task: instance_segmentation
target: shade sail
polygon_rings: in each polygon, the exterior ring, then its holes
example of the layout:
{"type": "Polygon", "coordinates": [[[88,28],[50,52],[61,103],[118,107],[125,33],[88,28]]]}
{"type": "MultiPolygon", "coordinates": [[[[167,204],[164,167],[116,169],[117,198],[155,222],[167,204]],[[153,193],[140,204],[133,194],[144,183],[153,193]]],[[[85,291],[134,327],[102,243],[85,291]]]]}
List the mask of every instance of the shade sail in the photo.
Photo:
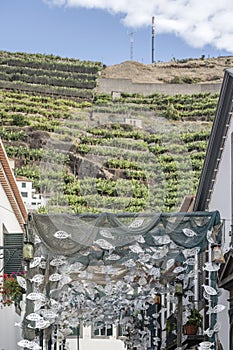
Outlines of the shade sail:
{"type": "MultiPolygon", "coordinates": [[[[28,226],[29,237],[35,242],[35,258],[30,264],[29,271],[33,294],[26,297],[35,303],[36,311],[47,322],[45,328],[49,329],[55,325],[63,332],[65,338],[71,328],[82,322],[86,325],[99,322],[105,327],[113,324],[124,328],[127,347],[136,346],[139,350],[148,347],[148,343],[151,322],[159,328],[159,322],[146,312],[154,303],[155,295],[172,294],[175,290],[175,281],[180,280],[183,285],[183,294],[186,299],[187,309],[183,316],[185,321],[192,303],[190,298],[193,287],[193,281],[196,271],[197,256],[206,249],[208,245],[221,243],[221,223],[219,211],[212,212],[174,213],[147,213],[133,214],[129,213],[115,214],[108,213],[75,215],[67,214],[35,214],[31,215],[28,226]],[[54,311],[54,317],[51,321],[42,309],[54,311]],[[132,338],[132,332],[137,327],[140,331],[137,336],[132,338]]],[[[208,298],[211,308],[217,303],[214,290],[214,299],[208,298]]]]}

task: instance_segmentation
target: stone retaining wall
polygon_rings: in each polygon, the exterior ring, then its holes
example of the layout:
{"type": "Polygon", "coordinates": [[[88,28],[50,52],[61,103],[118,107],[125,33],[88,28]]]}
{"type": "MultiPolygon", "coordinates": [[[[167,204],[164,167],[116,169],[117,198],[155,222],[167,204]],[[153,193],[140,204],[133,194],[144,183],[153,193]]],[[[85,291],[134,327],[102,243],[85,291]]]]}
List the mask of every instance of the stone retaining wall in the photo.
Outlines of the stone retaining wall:
{"type": "Polygon", "coordinates": [[[138,93],[142,95],[148,95],[156,93],[166,94],[170,95],[181,94],[195,94],[203,92],[210,92],[212,93],[219,92],[221,87],[222,83],[210,84],[205,83],[201,84],[183,84],[143,83],[134,83],[129,79],[115,79],[99,78],[97,81],[97,86],[95,90],[96,92],[101,93],[126,92],[124,93],[138,93]]]}

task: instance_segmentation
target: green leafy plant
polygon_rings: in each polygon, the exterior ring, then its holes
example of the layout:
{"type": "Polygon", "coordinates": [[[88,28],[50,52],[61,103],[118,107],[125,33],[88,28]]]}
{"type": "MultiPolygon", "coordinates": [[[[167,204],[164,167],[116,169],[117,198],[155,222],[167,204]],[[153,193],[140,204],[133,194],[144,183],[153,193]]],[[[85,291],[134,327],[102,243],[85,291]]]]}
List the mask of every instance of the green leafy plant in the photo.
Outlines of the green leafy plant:
{"type": "Polygon", "coordinates": [[[13,273],[9,274],[5,274],[1,276],[0,276],[3,280],[2,279],[2,283],[0,283],[0,292],[2,296],[2,298],[0,302],[4,306],[9,306],[14,303],[16,303],[21,299],[23,291],[22,287],[18,284],[17,277],[18,276],[20,276],[25,277],[24,273],[13,273]]]}
{"type": "Polygon", "coordinates": [[[203,317],[201,313],[196,309],[195,308],[191,310],[191,314],[189,315],[188,320],[186,323],[186,325],[196,325],[197,327],[201,327],[202,325],[203,317]]]}

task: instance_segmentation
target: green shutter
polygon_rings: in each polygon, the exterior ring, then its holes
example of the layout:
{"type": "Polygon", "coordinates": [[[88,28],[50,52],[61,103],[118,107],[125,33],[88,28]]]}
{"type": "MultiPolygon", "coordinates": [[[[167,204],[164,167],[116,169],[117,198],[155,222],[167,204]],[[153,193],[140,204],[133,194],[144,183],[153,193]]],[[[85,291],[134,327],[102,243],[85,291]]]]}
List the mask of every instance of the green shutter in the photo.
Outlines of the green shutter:
{"type": "Polygon", "coordinates": [[[24,235],[21,233],[5,233],[4,236],[4,273],[9,274],[13,272],[22,272],[23,270],[22,262],[23,260],[23,249],[24,235]]]}

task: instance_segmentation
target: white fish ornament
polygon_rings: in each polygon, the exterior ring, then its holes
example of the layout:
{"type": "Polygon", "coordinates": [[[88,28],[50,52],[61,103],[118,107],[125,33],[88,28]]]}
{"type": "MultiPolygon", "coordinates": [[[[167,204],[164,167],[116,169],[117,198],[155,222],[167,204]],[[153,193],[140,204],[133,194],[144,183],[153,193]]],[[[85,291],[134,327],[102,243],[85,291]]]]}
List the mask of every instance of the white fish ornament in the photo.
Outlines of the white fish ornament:
{"type": "Polygon", "coordinates": [[[27,315],[26,318],[27,320],[32,321],[37,321],[43,318],[38,314],[36,313],[31,313],[27,315]]]}
{"type": "Polygon", "coordinates": [[[203,286],[206,293],[210,295],[217,295],[217,292],[213,287],[206,285],[203,284],[202,286],[203,286]]]}
{"type": "Polygon", "coordinates": [[[44,275],[40,274],[38,274],[34,275],[31,279],[31,282],[36,283],[38,285],[42,284],[44,280],[44,275]]]}
{"type": "Polygon", "coordinates": [[[132,252],[137,253],[142,253],[143,251],[143,250],[140,246],[140,245],[136,243],[135,245],[130,245],[129,248],[132,252]]]}
{"type": "Polygon", "coordinates": [[[29,267],[32,268],[36,267],[40,264],[41,260],[41,257],[34,257],[34,259],[30,262],[29,267]]]}
{"type": "Polygon", "coordinates": [[[214,313],[218,313],[222,311],[226,308],[226,306],[221,304],[217,304],[219,305],[215,305],[212,309],[211,306],[208,311],[205,313],[209,314],[214,313]]]}
{"type": "Polygon", "coordinates": [[[220,264],[210,263],[212,262],[206,262],[204,265],[203,270],[205,270],[211,272],[218,271],[220,268],[220,264]]]}
{"type": "Polygon", "coordinates": [[[30,341],[26,339],[24,339],[20,340],[17,344],[18,346],[23,347],[28,347],[29,346],[31,342],[30,341]]]}
{"type": "Polygon", "coordinates": [[[64,259],[60,258],[54,258],[54,259],[50,261],[50,265],[53,266],[60,266],[66,263],[66,261],[64,259]]]}
{"type": "Polygon", "coordinates": [[[113,235],[112,234],[109,230],[105,229],[101,229],[99,232],[101,236],[107,238],[114,239],[113,235]]]}
{"type": "Polygon", "coordinates": [[[182,230],[184,234],[188,237],[192,237],[197,235],[197,233],[192,230],[188,228],[185,228],[182,230]]]}
{"type": "Polygon", "coordinates": [[[106,256],[106,260],[111,260],[115,261],[120,259],[121,257],[119,255],[115,254],[113,254],[109,255],[107,258],[106,256]]]}
{"type": "Polygon", "coordinates": [[[46,301],[46,296],[44,294],[35,292],[31,292],[33,293],[29,293],[26,297],[28,299],[34,301],[38,300],[42,301],[46,301]]]}
{"type": "Polygon", "coordinates": [[[144,220],[142,219],[137,219],[133,221],[129,226],[131,228],[135,228],[139,227],[143,224],[144,220]]]}
{"type": "Polygon", "coordinates": [[[26,279],[25,278],[21,276],[17,276],[16,278],[18,283],[20,286],[21,287],[26,290],[27,288],[26,279]]]}
{"type": "Polygon", "coordinates": [[[50,275],[49,280],[53,282],[60,281],[62,277],[62,275],[58,273],[53,273],[55,274],[50,275]]]}
{"type": "Polygon", "coordinates": [[[58,231],[54,233],[54,237],[61,240],[64,239],[70,238],[71,236],[72,235],[64,231],[58,231]]]}
{"type": "Polygon", "coordinates": [[[114,246],[109,242],[104,239],[97,239],[99,240],[92,242],[95,244],[96,244],[103,249],[107,250],[111,250],[113,249],[114,251],[114,246]]]}

